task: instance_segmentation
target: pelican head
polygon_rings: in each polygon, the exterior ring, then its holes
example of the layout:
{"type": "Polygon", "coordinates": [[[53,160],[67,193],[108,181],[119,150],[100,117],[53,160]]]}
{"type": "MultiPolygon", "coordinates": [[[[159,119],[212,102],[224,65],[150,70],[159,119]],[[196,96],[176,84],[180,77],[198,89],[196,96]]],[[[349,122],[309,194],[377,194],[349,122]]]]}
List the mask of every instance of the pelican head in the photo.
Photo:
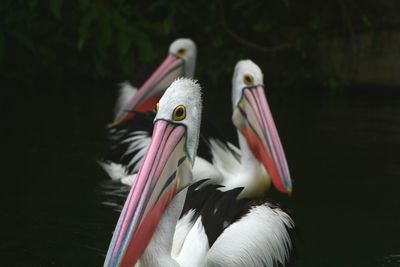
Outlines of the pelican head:
{"type": "Polygon", "coordinates": [[[140,169],[136,180],[128,196],[122,211],[111,242],[109,248],[104,266],[134,266],[138,259],[142,254],[149,243],[164,212],[176,194],[192,182],[192,170],[193,162],[197,149],[199,134],[201,108],[201,97],[200,86],[191,79],[182,78],[173,82],[159,101],[157,114],[155,118],[152,140],[140,169]]]}
{"type": "Polygon", "coordinates": [[[290,195],[292,191],[292,183],[284,152],[264,91],[263,75],[261,70],[255,63],[250,60],[242,60],[237,63],[233,77],[233,89],[232,93],[233,113],[232,119],[235,126],[244,137],[249,148],[260,163],[264,166],[271,178],[274,185],[280,192],[284,192],[290,195]]]}
{"type": "Polygon", "coordinates": [[[136,112],[148,112],[152,111],[164,92],[176,78],[183,77],[193,77],[195,69],[197,51],[195,43],[191,39],[181,38],[174,41],[170,46],[168,55],[163,62],[150,77],[138,90],[136,94],[129,100],[124,108],[119,111],[113,124],[116,125],[122,122],[133,118],[136,112]]]}

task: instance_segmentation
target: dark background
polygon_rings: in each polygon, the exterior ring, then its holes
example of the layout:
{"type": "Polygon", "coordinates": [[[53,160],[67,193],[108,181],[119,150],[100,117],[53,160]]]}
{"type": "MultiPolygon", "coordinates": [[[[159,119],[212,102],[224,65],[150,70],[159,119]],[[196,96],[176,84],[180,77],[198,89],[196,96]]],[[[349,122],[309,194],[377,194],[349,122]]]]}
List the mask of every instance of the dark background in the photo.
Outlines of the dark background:
{"type": "Polygon", "coordinates": [[[170,43],[180,37],[191,37],[198,46],[196,77],[204,87],[204,122],[220,126],[221,137],[235,143],[236,135],[230,120],[231,112],[230,95],[233,67],[238,60],[250,57],[264,72],[267,96],[286,152],[294,183],[294,196],[290,199],[278,194],[272,195],[287,206],[297,224],[301,238],[296,266],[400,266],[400,197],[398,191],[400,184],[400,91],[400,2],[395,0],[373,1],[300,1],[284,0],[262,1],[180,1],[162,0],[149,2],[85,0],[75,1],[51,0],[2,0],[0,4],[0,67],[1,95],[0,110],[3,115],[1,208],[0,255],[4,266],[98,266],[102,264],[119,213],[115,203],[121,204],[126,190],[109,182],[95,161],[106,147],[104,126],[110,121],[119,82],[128,79],[138,87],[165,57],[170,43]]]}

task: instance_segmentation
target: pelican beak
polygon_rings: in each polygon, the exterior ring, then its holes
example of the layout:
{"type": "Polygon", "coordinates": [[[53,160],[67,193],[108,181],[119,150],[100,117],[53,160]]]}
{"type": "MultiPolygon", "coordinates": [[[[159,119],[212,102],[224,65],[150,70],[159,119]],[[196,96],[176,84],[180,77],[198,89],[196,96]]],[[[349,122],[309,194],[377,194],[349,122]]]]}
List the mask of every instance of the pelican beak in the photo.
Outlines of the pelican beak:
{"type": "Polygon", "coordinates": [[[260,85],[258,86],[244,88],[242,95],[234,111],[232,119],[235,125],[244,136],[250,149],[258,160],[262,163],[271,177],[274,185],[278,191],[291,195],[292,191],[292,183],[286,159],[276,127],[264,92],[264,87],[260,85]]]}
{"type": "Polygon", "coordinates": [[[150,112],[152,111],[164,92],[171,84],[175,79],[184,75],[184,59],[170,53],[163,62],[144,84],[139,88],[137,92],[126,104],[125,108],[121,109],[117,115],[115,121],[111,124],[115,126],[134,117],[136,112],[150,112]]]}
{"type": "Polygon", "coordinates": [[[162,120],[157,120],[155,124],[151,143],[135,182],[130,191],[120,216],[109,247],[104,266],[125,266],[133,267],[148,245],[164,212],[175,195],[181,190],[188,185],[191,178],[191,173],[192,166],[186,148],[186,126],[162,120]]]}

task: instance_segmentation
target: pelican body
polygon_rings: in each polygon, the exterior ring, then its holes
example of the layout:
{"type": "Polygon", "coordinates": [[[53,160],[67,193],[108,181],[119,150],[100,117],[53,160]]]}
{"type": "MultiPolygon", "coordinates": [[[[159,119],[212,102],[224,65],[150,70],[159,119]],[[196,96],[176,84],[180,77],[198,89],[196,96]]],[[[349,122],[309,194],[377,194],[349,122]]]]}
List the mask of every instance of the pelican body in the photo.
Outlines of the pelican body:
{"type": "MultiPolygon", "coordinates": [[[[289,230],[295,226],[289,216],[279,208],[270,205],[263,201],[253,205],[238,219],[219,218],[224,227],[214,238],[208,238],[201,214],[196,219],[194,210],[190,210],[178,221],[183,209],[185,200],[188,194],[187,186],[193,182],[193,167],[199,139],[201,104],[200,85],[189,79],[179,79],[169,87],[159,102],[159,108],[155,119],[152,139],[141,166],[121,213],[108,250],[104,266],[121,266],[125,267],[140,266],[154,267],[159,266],[267,266],[286,265],[293,245],[289,230]],[[190,227],[177,227],[178,223],[190,225],[190,227]],[[194,217],[195,223],[189,223],[194,217]]],[[[226,204],[237,202],[234,191],[220,192],[222,196],[232,195],[223,207],[209,210],[214,218],[223,214],[219,210],[226,210],[226,204]]],[[[195,190],[191,191],[199,193],[197,198],[204,198],[203,207],[208,203],[225,203],[221,198],[215,198],[203,191],[195,190]]]]}

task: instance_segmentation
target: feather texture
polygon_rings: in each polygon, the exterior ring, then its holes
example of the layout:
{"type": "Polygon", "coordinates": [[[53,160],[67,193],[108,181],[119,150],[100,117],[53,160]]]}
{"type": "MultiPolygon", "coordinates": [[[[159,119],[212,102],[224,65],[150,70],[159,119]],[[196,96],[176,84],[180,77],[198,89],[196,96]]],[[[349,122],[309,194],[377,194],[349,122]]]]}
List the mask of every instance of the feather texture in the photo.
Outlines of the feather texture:
{"type": "Polygon", "coordinates": [[[110,142],[109,149],[99,162],[103,168],[112,179],[121,181],[122,177],[120,176],[124,171],[127,176],[137,172],[140,166],[140,164],[146,152],[150,142],[153,124],[154,114],[150,113],[138,113],[135,117],[135,121],[129,121],[125,122],[120,125],[108,128],[110,142]],[[114,178],[118,176],[118,180],[114,178]]]}
{"type": "Polygon", "coordinates": [[[118,96],[114,110],[114,119],[116,119],[117,114],[123,109],[131,98],[136,94],[137,90],[138,89],[134,87],[127,81],[120,83],[119,95],[118,96]]]}
{"type": "Polygon", "coordinates": [[[219,140],[214,138],[210,138],[209,141],[213,164],[216,168],[222,172],[227,172],[235,174],[239,171],[241,167],[240,158],[240,150],[230,143],[225,144],[219,140]]]}
{"type": "MultiPolygon", "coordinates": [[[[237,199],[243,188],[238,188],[223,192],[219,190],[220,186],[211,184],[203,185],[208,181],[204,180],[196,183],[189,187],[183,210],[183,215],[181,219],[184,223],[178,222],[176,229],[177,233],[181,231],[181,226],[186,225],[185,233],[189,232],[188,228],[200,219],[210,248],[202,265],[192,265],[196,266],[285,266],[293,260],[294,242],[294,223],[288,214],[277,205],[270,202],[263,198],[252,200],[246,198],[242,199],[237,199]]],[[[200,231],[196,240],[203,240],[200,231]]],[[[200,248],[205,245],[199,243],[200,248]]]]}

